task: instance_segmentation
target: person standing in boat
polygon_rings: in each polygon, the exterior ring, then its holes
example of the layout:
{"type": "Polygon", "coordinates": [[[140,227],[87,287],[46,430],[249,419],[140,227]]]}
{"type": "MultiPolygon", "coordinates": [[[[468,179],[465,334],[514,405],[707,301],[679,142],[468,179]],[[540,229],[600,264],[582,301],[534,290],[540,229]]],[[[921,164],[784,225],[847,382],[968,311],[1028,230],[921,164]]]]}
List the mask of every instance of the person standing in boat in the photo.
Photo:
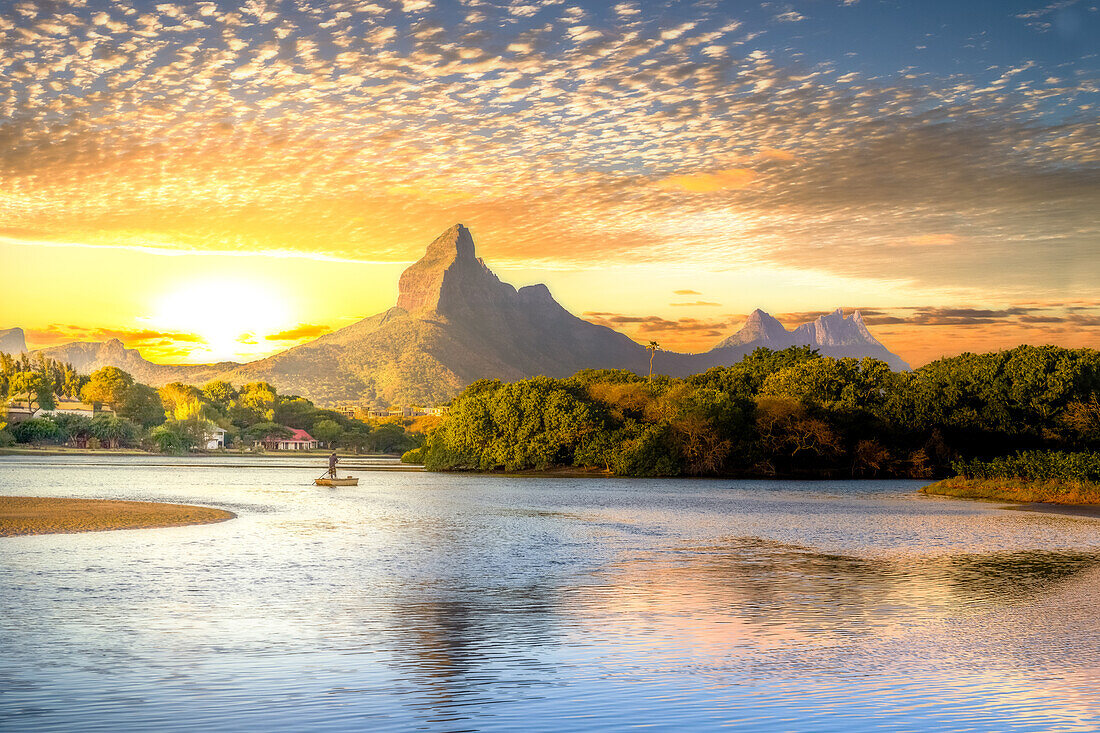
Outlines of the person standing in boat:
{"type": "Polygon", "coordinates": [[[329,476],[334,479],[337,477],[336,466],[338,460],[337,455],[335,449],[330,455],[328,459],[329,472],[329,476]]]}

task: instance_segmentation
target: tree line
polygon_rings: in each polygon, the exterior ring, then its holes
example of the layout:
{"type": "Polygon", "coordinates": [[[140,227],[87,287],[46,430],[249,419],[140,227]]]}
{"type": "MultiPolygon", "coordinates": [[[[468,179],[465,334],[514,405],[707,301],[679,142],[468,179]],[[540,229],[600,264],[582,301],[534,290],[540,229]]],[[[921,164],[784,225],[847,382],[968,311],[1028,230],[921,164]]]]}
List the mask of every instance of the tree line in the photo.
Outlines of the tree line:
{"type": "Polygon", "coordinates": [[[955,460],[1003,455],[1023,450],[1094,450],[1100,446],[1100,351],[1022,345],[1012,350],[944,358],[910,372],[894,372],[881,360],[824,357],[808,346],[776,351],[759,348],[734,365],[714,368],[689,378],[643,377],[621,370],[584,370],[565,380],[540,377],[509,383],[493,380],[476,381],[454,400],[447,416],[422,447],[407,456],[433,470],[544,470],[559,467],[593,468],[624,476],[930,477],[947,473],[955,460]]]}
{"type": "Polygon", "coordinates": [[[212,381],[200,387],[176,382],[157,389],[134,380],[130,374],[116,367],[104,367],[87,376],[80,375],[69,365],[39,356],[0,354],[0,397],[25,403],[33,410],[53,410],[61,398],[108,406],[112,410],[92,416],[58,413],[5,425],[0,415],[0,445],[17,442],[69,444],[78,447],[139,447],[162,452],[178,452],[205,445],[217,428],[225,429],[227,443],[247,448],[267,437],[290,437],[293,429],[302,429],[326,444],[352,450],[391,453],[406,451],[419,444],[420,437],[396,423],[372,425],[315,405],[303,396],[281,395],[267,382],[248,383],[238,388],[226,381],[212,381]]]}

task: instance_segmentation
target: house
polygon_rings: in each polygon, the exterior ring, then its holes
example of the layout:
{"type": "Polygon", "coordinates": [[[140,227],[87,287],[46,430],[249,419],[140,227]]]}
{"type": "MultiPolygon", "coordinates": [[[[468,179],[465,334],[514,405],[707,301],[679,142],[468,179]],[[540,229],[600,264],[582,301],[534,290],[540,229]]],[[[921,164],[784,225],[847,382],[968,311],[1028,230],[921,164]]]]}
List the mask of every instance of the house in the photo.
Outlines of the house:
{"type": "Polygon", "coordinates": [[[304,430],[296,429],[291,429],[293,434],[289,437],[281,437],[269,436],[258,442],[267,450],[312,450],[318,448],[318,442],[304,430]]]}
{"type": "Polygon", "coordinates": [[[54,408],[49,410],[40,408],[35,412],[34,416],[39,417],[57,414],[62,414],[79,415],[91,418],[101,414],[113,415],[114,411],[108,406],[97,403],[87,403],[78,401],[64,400],[57,400],[55,404],[54,408]]]}
{"type": "Polygon", "coordinates": [[[69,400],[56,400],[53,409],[36,408],[32,413],[26,401],[11,401],[7,404],[5,421],[14,424],[30,419],[59,414],[80,415],[91,418],[100,414],[115,414],[112,409],[99,403],[87,403],[69,400]]]}
{"type": "Polygon", "coordinates": [[[225,448],[225,442],[226,430],[220,427],[215,426],[207,431],[205,436],[205,442],[204,446],[206,450],[216,450],[225,448]]]}
{"type": "Polygon", "coordinates": [[[449,407],[444,405],[445,406],[438,406],[432,407],[427,410],[427,414],[431,416],[437,416],[441,417],[446,415],[448,413],[449,407]]]}

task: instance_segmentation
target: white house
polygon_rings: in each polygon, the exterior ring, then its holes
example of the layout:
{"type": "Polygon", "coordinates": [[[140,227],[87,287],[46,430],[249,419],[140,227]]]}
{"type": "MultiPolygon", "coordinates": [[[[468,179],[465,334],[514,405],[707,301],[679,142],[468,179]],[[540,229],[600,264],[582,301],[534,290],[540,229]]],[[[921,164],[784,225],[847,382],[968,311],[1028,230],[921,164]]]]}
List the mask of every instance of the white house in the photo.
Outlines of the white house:
{"type": "Polygon", "coordinates": [[[225,448],[225,436],[227,431],[220,427],[215,426],[207,431],[206,435],[205,450],[215,450],[225,448]]]}

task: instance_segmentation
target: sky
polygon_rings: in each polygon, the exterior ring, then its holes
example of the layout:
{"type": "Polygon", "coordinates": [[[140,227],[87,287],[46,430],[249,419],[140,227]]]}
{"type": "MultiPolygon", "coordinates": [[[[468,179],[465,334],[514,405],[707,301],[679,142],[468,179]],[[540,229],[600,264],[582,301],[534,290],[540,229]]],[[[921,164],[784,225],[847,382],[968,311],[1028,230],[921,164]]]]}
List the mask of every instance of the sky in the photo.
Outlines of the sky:
{"type": "Polygon", "coordinates": [[[1038,343],[1100,347],[1100,8],[1095,0],[815,0],[804,2],[574,2],[567,0],[402,0],[197,2],[0,1],[0,265],[0,328],[23,326],[31,347],[116,337],[156,362],[247,360],[273,353],[393,306],[399,274],[435,236],[458,221],[471,228],[481,257],[503,279],[519,286],[543,281],[573,313],[674,350],[704,351],[738,328],[748,312],[761,307],[790,326],[836,308],[861,309],[874,335],[915,366],[945,355],[1038,343]]]}

